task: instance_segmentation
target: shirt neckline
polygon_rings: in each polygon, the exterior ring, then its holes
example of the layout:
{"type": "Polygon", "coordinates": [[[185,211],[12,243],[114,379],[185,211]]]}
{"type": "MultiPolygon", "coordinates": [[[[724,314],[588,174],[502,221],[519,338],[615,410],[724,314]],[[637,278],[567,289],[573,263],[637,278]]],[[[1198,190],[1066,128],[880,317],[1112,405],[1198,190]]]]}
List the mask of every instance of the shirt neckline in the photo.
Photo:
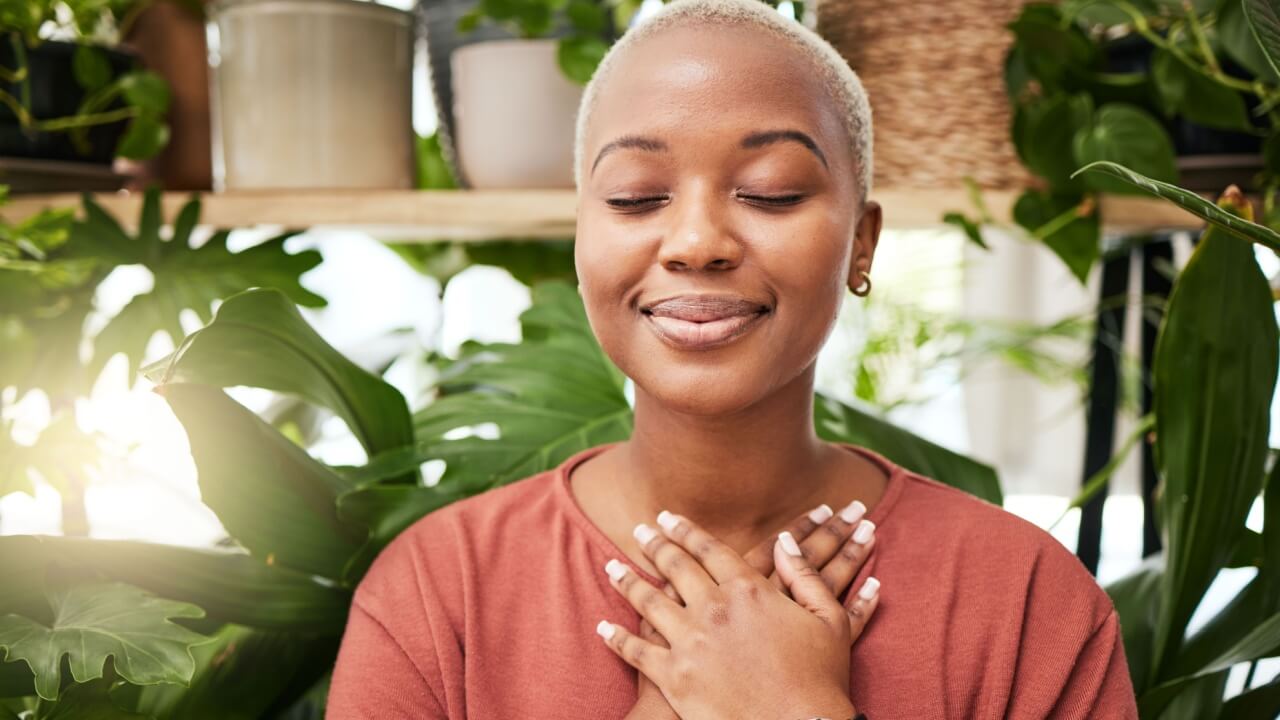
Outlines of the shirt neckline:
{"type": "MultiPolygon", "coordinates": [[[[558,501],[570,519],[594,544],[608,555],[626,563],[630,569],[656,586],[662,586],[666,580],[655,576],[637,565],[614,543],[612,539],[589,518],[573,496],[569,482],[572,470],[586,460],[620,443],[615,441],[582,450],[569,457],[555,469],[555,492],[558,501]]],[[[878,503],[864,517],[879,527],[897,502],[906,483],[907,470],[879,453],[864,447],[849,443],[837,442],[832,444],[862,456],[882,469],[888,477],[885,489],[878,503]]]]}

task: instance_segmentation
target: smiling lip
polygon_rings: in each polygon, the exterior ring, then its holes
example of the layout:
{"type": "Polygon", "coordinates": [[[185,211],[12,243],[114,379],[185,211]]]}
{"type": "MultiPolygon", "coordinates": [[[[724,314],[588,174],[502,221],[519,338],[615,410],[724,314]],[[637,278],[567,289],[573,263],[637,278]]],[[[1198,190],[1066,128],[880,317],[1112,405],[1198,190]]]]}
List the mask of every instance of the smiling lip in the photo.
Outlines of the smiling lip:
{"type": "Polygon", "coordinates": [[[641,307],[642,312],[661,339],[678,349],[693,350],[704,350],[723,346],[755,327],[772,310],[768,304],[740,296],[724,295],[677,295],[641,307]]]}

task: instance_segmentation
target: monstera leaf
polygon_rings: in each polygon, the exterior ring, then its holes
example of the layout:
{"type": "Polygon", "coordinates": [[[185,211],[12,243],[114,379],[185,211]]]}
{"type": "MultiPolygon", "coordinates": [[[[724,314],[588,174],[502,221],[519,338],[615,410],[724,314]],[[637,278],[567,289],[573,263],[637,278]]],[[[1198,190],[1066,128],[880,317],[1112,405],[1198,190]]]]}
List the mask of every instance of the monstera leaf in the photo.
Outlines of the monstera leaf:
{"type": "Polygon", "coordinates": [[[183,206],[174,222],[171,240],[161,239],[160,192],[153,187],[146,192],[136,237],[131,237],[86,193],[83,198],[86,218],[72,226],[70,246],[88,248],[118,264],[141,264],[151,271],[155,280],[152,290],[135,297],[95,338],[91,377],[118,351],[128,355],[131,378],[154,331],[166,331],[175,344],[185,335],[178,318],[182,310],[191,308],[204,323],[210,321],[212,302],[252,287],[277,287],[300,305],[324,306],[324,299],[302,287],[298,276],[320,263],[320,254],[313,250],[292,254],[284,252],[284,241],[296,233],[284,233],[246,250],[233,254],[227,247],[228,231],[220,231],[199,247],[191,246],[191,236],[200,214],[200,201],[194,197],[183,206]]]}
{"type": "Polygon", "coordinates": [[[205,613],[197,606],[158,598],[123,583],[75,585],[50,592],[52,623],[45,625],[23,616],[10,614],[0,617],[0,649],[4,649],[7,661],[24,660],[34,672],[36,694],[47,700],[57,700],[61,681],[60,668],[63,656],[68,656],[72,677],[78,684],[103,677],[105,661],[111,657],[115,672],[129,682],[140,685],[189,682],[194,670],[194,662],[190,648],[209,639],[168,620],[172,618],[201,618],[205,613]]]}

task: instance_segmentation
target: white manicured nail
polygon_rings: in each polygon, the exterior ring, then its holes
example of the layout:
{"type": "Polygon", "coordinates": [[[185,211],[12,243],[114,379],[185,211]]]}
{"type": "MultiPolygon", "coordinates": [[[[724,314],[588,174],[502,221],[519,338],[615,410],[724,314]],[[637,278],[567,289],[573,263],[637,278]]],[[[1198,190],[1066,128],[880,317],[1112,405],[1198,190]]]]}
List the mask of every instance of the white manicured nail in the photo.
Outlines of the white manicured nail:
{"type": "Polygon", "coordinates": [[[626,574],[629,571],[625,564],[615,559],[610,559],[605,565],[605,569],[608,575],[615,581],[620,581],[626,574]]]}
{"type": "Polygon", "coordinates": [[[784,551],[788,554],[799,558],[802,554],[800,549],[794,538],[789,531],[783,531],[778,536],[784,551]]]}
{"type": "Polygon", "coordinates": [[[607,621],[601,619],[596,628],[597,633],[606,640],[611,639],[615,632],[615,629],[613,625],[607,621]]]}
{"type": "Polygon", "coordinates": [[[666,510],[663,510],[658,514],[657,519],[658,524],[664,528],[667,533],[672,533],[679,522],[679,517],[666,510]]]}
{"type": "Polygon", "coordinates": [[[840,515],[841,519],[845,522],[851,524],[862,518],[866,511],[866,506],[861,502],[856,500],[841,510],[840,515]]]}
{"type": "Polygon", "coordinates": [[[634,537],[638,540],[641,546],[647,545],[648,542],[658,535],[658,532],[651,527],[644,523],[640,523],[634,528],[633,533],[634,537]]]}
{"type": "Polygon", "coordinates": [[[875,597],[880,586],[880,581],[874,577],[868,577],[859,591],[858,596],[864,600],[870,600],[875,597]]]}
{"type": "Polygon", "coordinates": [[[810,512],[808,516],[815,523],[822,523],[829,519],[833,515],[833,511],[828,505],[824,503],[810,512]]]}
{"type": "Polygon", "coordinates": [[[873,522],[863,519],[853,534],[854,541],[860,544],[865,544],[871,539],[874,533],[875,526],[873,522]]]}

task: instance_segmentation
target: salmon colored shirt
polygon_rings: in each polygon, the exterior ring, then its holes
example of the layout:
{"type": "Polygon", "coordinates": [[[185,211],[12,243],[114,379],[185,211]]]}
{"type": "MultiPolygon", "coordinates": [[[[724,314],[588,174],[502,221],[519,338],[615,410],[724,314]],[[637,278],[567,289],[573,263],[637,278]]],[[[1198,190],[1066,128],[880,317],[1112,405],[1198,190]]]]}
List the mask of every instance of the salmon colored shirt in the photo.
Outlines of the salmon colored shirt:
{"type": "MultiPolygon", "coordinates": [[[[605,645],[594,627],[603,618],[637,632],[641,616],[609,583],[603,565],[614,557],[658,587],[662,581],[635,565],[584,513],[568,487],[569,469],[611,445],[601,445],[575,454],[558,467],[450,504],[423,517],[387,546],[357,588],[328,694],[328,719],[608,720],[626,717],[637,695],[637,672],[605,645]]],[[[880,465],[890,476],[884,495],[866,516],[877,525],[877,547],[841,599],[848,606],[867,575],[882,581],[880,606],[851,652],[850,700],[871,719],[1138,718],[1117,616],[1109,598],[1075,556],[1044,530],[983,500],[907,470],[863,447],[842,445],[880,465]]]]}

